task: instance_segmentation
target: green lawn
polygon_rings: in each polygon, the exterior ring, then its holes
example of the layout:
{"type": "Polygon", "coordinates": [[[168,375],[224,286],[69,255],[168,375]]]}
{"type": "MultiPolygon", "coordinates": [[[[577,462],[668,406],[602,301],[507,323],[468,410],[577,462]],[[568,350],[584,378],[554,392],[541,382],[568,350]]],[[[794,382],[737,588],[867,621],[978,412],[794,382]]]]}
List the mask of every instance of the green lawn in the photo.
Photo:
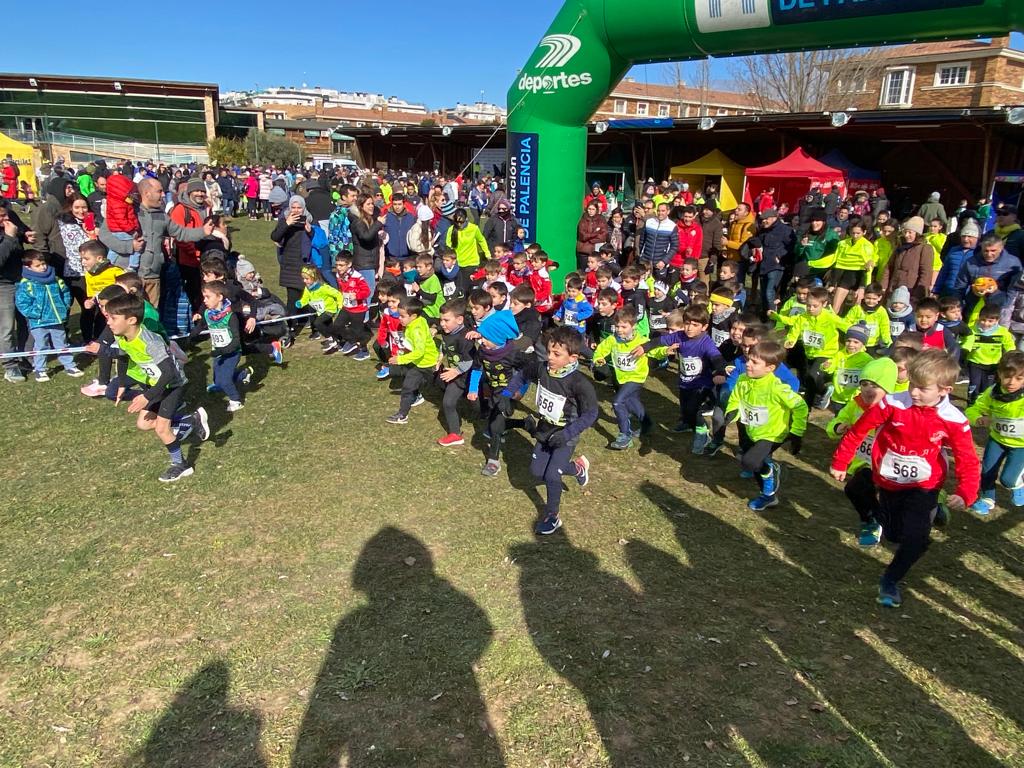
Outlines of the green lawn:
{"type": "MultiPolygon", "coordinates": [[[[539,542],[530,533],[540,497],[527,473],[529,444],[513,434],[499,479],[483,479],[480,424],[467,424],[473,446],[447,450],[432,442],[442,434],[436,406],[416,408],[407,427],[385,424],[397,401],[366,363],[321,355],[306,338],[288,352],[284,368],[261,368],[244,410],[229,418],[222,399],[204,394],[209,362],[202,348],[188,365],[193,401],[208,406],[217,434],[192,452],[197,474],[169,488],[155,481],[167,458],[152,435],[138,433],[123,406],[85,399],[67,378],[0,388],[0,482],[4,491],[0,544],[0,766],[512,766],[519,768],[574,766],[1024,766],[1024,642],[1024,539],[1018,513],[1001,506],[987,521],[956,515],[911,576],[903,609],[886,612],[873,602],[885,551],[863,552],[852,538],[856,517],[824,470],[830,445],[813,425],[800,458],[781,451],[785,472],[782,505],[759,516],[744,507],[753,489],[730,456],[692,457],[686,439],[659,428],[640,450],[615,455],[605,447],[614,429],[605,388],[602,422],[582,440],[594,477],[584,493],[573,485],[563,498],[564,532],[539,542]]],[[[277,283],[269,223],[240,221],[236,245],[277,283]]],[[[645,399],[662,426],[676,420],[671,380],[653,381],[645,399]]]]}

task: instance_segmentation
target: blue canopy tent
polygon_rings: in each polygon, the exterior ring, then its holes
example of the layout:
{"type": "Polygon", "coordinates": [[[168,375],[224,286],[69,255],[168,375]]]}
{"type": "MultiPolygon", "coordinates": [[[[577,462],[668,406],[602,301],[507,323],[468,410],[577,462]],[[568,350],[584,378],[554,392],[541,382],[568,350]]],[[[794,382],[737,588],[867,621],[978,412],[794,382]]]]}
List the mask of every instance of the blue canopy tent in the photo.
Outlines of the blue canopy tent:
{"type": "Polygon", "coordinates": [[[881,186],[881,175],[879,171],[861,168],[853,162],[843,153],[839,149],[834,149],[819,159],[822,163],[841,170],[846,177],[848,190],[852,192],[863,190],[870,193],[874,189],[881,186]]]}

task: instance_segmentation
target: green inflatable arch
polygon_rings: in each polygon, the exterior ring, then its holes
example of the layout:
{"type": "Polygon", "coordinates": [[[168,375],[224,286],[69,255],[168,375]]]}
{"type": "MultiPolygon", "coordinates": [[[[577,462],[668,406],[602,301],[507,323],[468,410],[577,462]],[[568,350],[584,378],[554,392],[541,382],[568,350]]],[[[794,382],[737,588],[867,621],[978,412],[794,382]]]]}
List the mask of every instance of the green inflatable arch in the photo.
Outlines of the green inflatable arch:
{"type": "Polygon", "coordinates": [[[555,281],[559,290],[565,273],[575,267],[575,230],[585,189],[586,123],[632,64],[831,47],[875,45],[909,41],[1001,35],[1023,28],[1024,0],[661,0],[655,3],[638,3],[634,0],[567,0],[508,92],[508,191],[516,213],[532,240],[540,242],[561,267],[555,281]]]}

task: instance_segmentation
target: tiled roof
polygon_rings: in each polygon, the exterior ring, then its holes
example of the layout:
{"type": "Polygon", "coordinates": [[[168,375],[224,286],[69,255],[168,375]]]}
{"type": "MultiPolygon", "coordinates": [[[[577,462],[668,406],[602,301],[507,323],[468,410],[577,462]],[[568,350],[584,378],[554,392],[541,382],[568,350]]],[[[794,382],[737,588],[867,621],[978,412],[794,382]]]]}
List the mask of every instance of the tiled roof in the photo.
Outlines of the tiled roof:
{"type": "Polygon", "coordinates": [[[756,97],[737,92],[714,89],[709,89],[703,99],[701,89],[687,86],[679,86],[655,83],[645,83],[623,80],[613,88],[610,96],[624,96],[643,97],[698,104],[704,101],[710,103],[759,110],[761,105],[756,97]]]}

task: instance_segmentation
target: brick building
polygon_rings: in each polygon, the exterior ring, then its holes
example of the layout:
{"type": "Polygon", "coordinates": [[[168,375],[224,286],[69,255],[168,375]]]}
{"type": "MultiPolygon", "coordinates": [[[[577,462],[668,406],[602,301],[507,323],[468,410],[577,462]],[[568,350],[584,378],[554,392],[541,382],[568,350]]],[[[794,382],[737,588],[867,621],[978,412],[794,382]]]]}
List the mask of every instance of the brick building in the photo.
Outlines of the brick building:
{"type": "Polygon", "coordinates": [[[1024,52],[1009,48],[1009,37],[998,37],[990,40],[954,41],[905,45],[883,48],[877,64],[865,67],[851,76],[855,82],[844,82],[841,72],[836,77],[836,89],[845,93],[850,106],[863,110],[881,109],[983,107],[1024,103],[1024,52]]]}
{"type": "Polygon", "coordinates": [[[618,83],[594,115],[594,119],[667,118],[678,118],[748,114],[762,111],[757,97],[736,92],[690,87],[683,84],[673,85],[637,82],[633,77],[627,77],[618,83]]]}

